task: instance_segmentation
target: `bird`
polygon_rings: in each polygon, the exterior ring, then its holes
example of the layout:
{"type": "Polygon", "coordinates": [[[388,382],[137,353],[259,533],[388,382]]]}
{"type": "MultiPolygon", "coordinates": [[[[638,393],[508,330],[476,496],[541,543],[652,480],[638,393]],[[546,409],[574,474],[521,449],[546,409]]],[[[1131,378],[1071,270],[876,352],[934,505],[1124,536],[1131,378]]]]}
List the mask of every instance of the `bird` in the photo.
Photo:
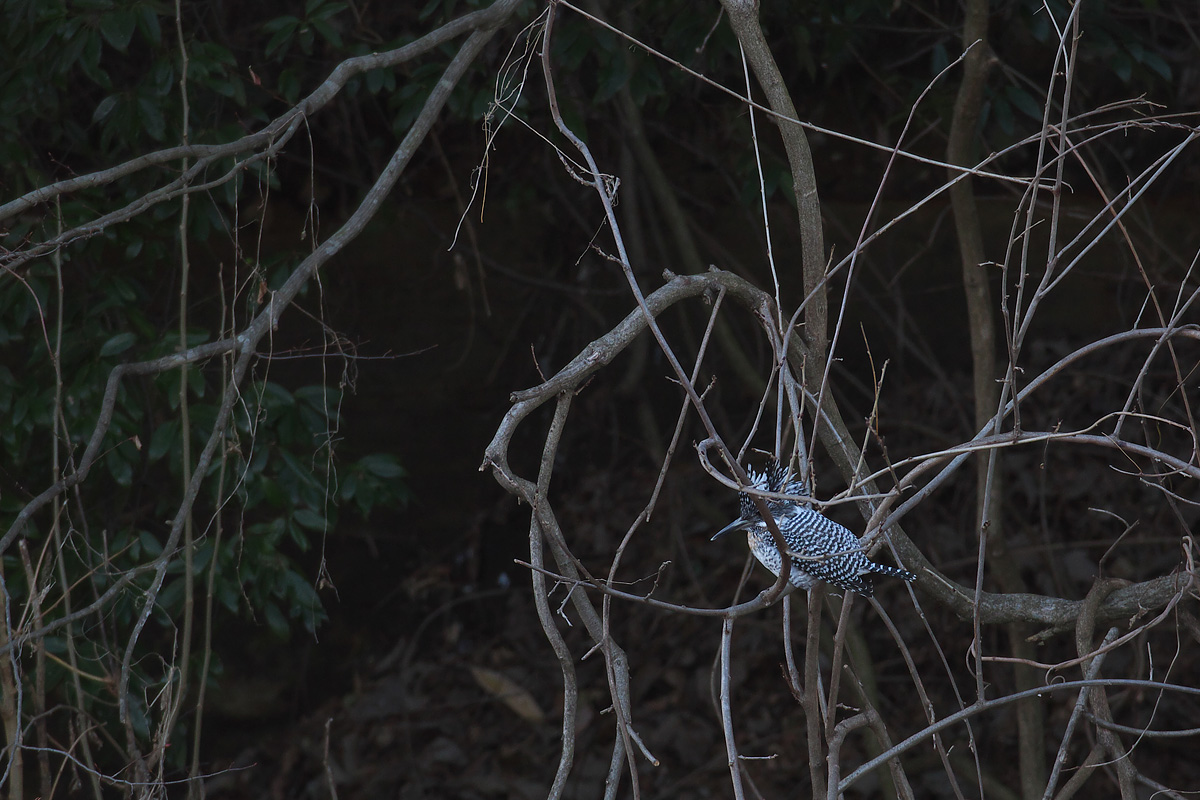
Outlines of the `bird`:
{"type": "MultiPolygon", "coordinates": [[[[912,582],[917,576],[907,570],[873,562],[866,557],[857,538],[851,531],[797,500],[787,499],[763,498],[786,541],[788,554],[793,558],[788,581],[796,588],[808,590],[819,581],[869,597],[874,595],[873,574],[881,574],[912,582]]],[[[713,535],[712,541],[731,531],[746,530],[749,548],[758,561],[778,577],[784,561],[750,493],[738,492],[740,517],[713,535]]],[[[774,458],[764,471],[747,470],[752,488],[776,494],[806,494],[803,482],[793,480],[786,466],[774,458]]]]}

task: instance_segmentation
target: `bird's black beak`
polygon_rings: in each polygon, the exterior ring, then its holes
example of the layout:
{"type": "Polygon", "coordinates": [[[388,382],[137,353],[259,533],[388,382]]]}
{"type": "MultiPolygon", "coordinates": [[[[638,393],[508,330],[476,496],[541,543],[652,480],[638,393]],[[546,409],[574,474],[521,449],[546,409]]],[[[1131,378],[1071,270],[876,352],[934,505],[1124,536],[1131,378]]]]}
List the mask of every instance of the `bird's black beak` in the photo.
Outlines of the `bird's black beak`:
{"type": "Polygon", "coordinates": [[[745,519],[739,518],[723,528],[711,537],[710,541],[714,541],[719,537],[728,532],[739,530],[743,530],[749,527],[751,523],[745,519]]]}

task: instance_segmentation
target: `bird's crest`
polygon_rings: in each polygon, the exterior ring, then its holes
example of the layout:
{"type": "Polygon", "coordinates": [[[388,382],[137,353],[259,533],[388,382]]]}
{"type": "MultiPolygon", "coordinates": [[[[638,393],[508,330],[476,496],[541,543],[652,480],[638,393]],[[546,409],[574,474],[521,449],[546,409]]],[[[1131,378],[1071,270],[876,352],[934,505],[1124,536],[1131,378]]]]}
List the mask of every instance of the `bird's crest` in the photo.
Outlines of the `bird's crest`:
{"type": "MultiPolygon", "coordinates": [[[[764,472],[759,472],[752,468],[746,468],[751,487],[764,491],[774,493],[805,494],[803,482],[791,480],[792,475],[786,464],[772,457],[764,472]]],[[[746,492],[739,492],[739,510],[742,518],[748,520],[761,519],[760,514],[752,496],[746,492]]],[[[790,502],[767,498],[768,505],[772,508],[790,502]]]]}

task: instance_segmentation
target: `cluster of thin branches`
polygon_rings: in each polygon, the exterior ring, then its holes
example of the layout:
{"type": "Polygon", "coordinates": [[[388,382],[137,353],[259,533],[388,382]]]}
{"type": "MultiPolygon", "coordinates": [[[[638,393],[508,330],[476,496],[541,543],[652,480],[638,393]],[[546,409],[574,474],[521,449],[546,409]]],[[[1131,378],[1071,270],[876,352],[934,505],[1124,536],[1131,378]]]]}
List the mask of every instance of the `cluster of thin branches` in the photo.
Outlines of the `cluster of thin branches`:
{"type": "MultiPolygon", "coordinates": [[[[248,401],[241,395],[254,365],[270,354],[271,336],[284,312],[325,264],[355,238],[375,215],[442,112],[449,95],[518,3],[505,0],[461,17],[401,48],[342,61],[316,90],[257,131],[224,145],[188,142],[187,59],[178,0],[174,10],[181,57],[184,142],[111,167],[46,185],[0,205],[0,222],[43,218],[53,233],[41,239],[32,236],[0,258],[3,279],[22,283],[36,300],[25,276],[32,264],[51,259],[59,275],[57,305],[40,310],[40,334],[52,358],[57,384],[53,449],[54,476],[16,514],[0,537],[0,557],[19,552],[29,590],[24,597],[13,594],[0,570],[0,683],[5,743],[0,783],[10,797],[27,796],[26,765],[37,760],[41,796],[51,797],[71,786],[100,798],[113,787],[131,796],[161,796],[171,784],[186,783],[189,796],[199,795],[205,775],[200,763],[200,729],[211,644],[213,558],[207,590],[207,613],[198,612],[200,589],[193,588],[193,554],[202,540],[220,537],[220,512],[193,525],[193,509],[205,486],[225,486],[228,448],[253,444],[235,441],[234,416],[248,401]],[[458,40],[458,50],[378,178],[346,222],[297,262],[279,289],[265,293],[250,318],[226,320],[219,339],[193,348],[187,345],[188,198],[270,168],[310,119],[330,106],[351,79],[370,70],[395,68],[458,40]],[[108,376],[94,426],[84,434],[63,429],[63,380],[58,363],[63,302],[62,254],[70,248],[172,201],[180,203],[180,347],[176,353],[152,360],[120,364],[108,376]],[[96,568],[106,573],[103,592],[69,582],[63,565],[80,553],[85,564],[104,549],[89,534],[89,519],[78,492],[113,442],[110,432],[123,384],[130,379],[180,370],[184,474],[164,540],[138,564],[115,575],[105,559],[96,568]],[[80,192],[111,186],[134,175],[153,177],[157,185],[124,205],[100,206],[83,223],[54,229],[55,204],[80,192]],[[221,394],[215,417],[203,432],[204,446],[193,457],[188,443],[195,431],[187,416],[187,368],[221,358],[221,394]],[[149,659],[141,640],[170,569],[187,575],[187,601],[183,618],[169,621],[176,633],[173,646],[149,659]],[[190,768],[182,774],[165,766],[180,715],[193,714],[190,768]],[[108,673],[99,675],[76,654],[77,641],[105,629],[108,673]],[[53,659],[72,677],[64,706],[47,708],[46,659],[53,659]],[[187,673],[194,638],[204,654],[200,677],[187,673]],[[109,725],[95,710],[97,704],[116,707],[117,724],[109,725]],[[131,624],[111,624],[121,603],[133,609],[131,624]],[[134,671],[150,668],[162,674],[157,681],[134,681],[134,671]],[[50,641],[57,636],[67,644],[62,658],[50,641]],[[68,443],[86,441],[81,451],[68,443]]],[[[221,498],[218,508],[237,500],[233,494],[221,498]]]]}
{"type": "MultiPolygon", "coordinates": [[[[886,767],[896,796],[915,797],[904,755],[931,741],[955,796],[989,795],[985,777],[999,771],[981,758],[980,721],[1016,703],[1023,737],[1019,786],[1007,786],[1027,797],[1071,797],[1100,769],[1131,799],[1140,786],[1175,797],[1190,787],[1168,787],[1139,767],[1136,755],[1162,736],[1196,736],[1200,729],[1165,731],[1117,723],[1112,712],[1114,691],[1133,690],[1152,708],[1200,696],[1200,685],[1173,669],[1105,677],[1101,668],[1115,651],[1150,647],[1156,629],[1178,642],[1171,664],[1181,659],[1185,640],[1200,645],[1195,618],[1195,545],[1189,534],[1200,496],[1200,430],[1193,405],[1200,327],[1196,326],[1200,255],[1174,269],[1151,269],[1143,263],[1127,220],[1200,132],[1184,119],[1140,116],[1139,103],[1076,114],[1071,108],[1080,5],[1057,23],[1060,41],[1040,132],[974,164],[939,162],[951,177],[902,214],[876,226],[874,203],[851,253],[827,266],[821,241],[816,189],[803,132],[814,127],[796,118],[750,3],[723,2],[748,64],[746,94],[720,87],[747,107],[752,126],[760,115],[775,123],[785,143],[800,204],[798,224],[805,237],[803,302],[787,310],[772,254],[770,226],[764,225],[775,291],[766,292],[725,270],[665,276],[665,284],[648,294],[635,275],[615,208],[619,183],[558,113],[551,49],[555,18],[564,6],[686,72],[685,67],[568,2],[551,3],[537,34],[542,70],[553,120],[575,152],[558,154],[576,178],[594,187],[613,244],[605,254],[624,273],[634,308],[544,383],[512,395],[513,403],[486,450],[482,467],[531,508],[528,564],[539,619],[561,667],[564,688],[561,757],[549,797],[563,796],[577,756],[575,731],[580,692],[574,662],[595,652],[603,654],[616,731],[604,796],[614,798],[625,775],[640,796],[639,757],[656,766],[655,743],[640,736],[629,684],[636,665],[613,632],[623,609],[635,604],[662,614],[692,614],[722,620],[715,699],[735,797],[757,792],[736,731],[743,708],[733,696],[731,665],[739,656],[731,645],[736,620],[782,600],[786,676],[806,720],[808,766],[813,796],[836,798],[874,770],[886,767]],[[853,596],[830,597],[820,585],[809,593],[802,663],[793,659],[786,567],[772,586],[748,602],[708,609],[623,590],[620,571],[630,542],[646,528],[689,422],[704,431],[695,453],[705,470],[728,489],[749,489],[741,457],[774,408],[774,454],[809,475],[820,459],[833,465],[849,488],[829,502],[854,501],[865,519],[864,548],[887,546],[901,565],[919,574],[905,606],[887,611],[873,599],[868,624],[886,626],[893,650],[902,656],[921,710],[904,716],[881,709],[871,663],[848,656],[847,636],[858,635],[853,596]],[[865,440],[856,443],[833,396],[833,368],[859,263],[900,222],[937,199],[981,179],[1017,187],[1007,251],[988,262],[978,258],[963,269],[998,273],[1002,294],[981,312],[973,308],[971,323],[1001,332],[1006,363],[987,377],[997,391],[979,392],[978,432],[953,446],[914,451],[874,467],[868,454],[879,411],[879,382],[865,440]],[[1134,583],[1101,578],[1082,601],[1016,590],[984,591],[985,576],[1001,568],[1004,455],[1053,451],[1101,454],[1111,469],[1136,486],[1150,488],[1176,521],[1177,568],[1134,583]],[[643,334],[653,338],[683,393],[673,438],[665,448],[658,481],[601,573],[589,569],[574,553],[581,546],[562,525],[548,490],[575,394],[643,334]],[[1127,249],[1143,282],[1143,305],[1131,327],[1088,342],[1034,373],[1027,372],[1035,322],[1064,283],[1114,240],[1127,249]],[[740,447],[729,444],[707,408],[701,376],[713,328],[730,302],[754,316],[773,357],[751,431],[740,447]],[[900,521],[973,463],[980,473],[974,582],[964,586],[928,559],[921,537],[909,537],[900,521]],[[1121,403],[1088,418],[1038,429],[1048,394],[1085,362],[1134,349],[1144,354],[1121,403]],[[1119,191],[1109,193],[1088,160],[1091,150],[1137,126],[1171,142],[1158,158],[1119,191]],[[709,319],[689,369],[656,320],[665,308],[697,298],[711,302],[709,319]],[[522,477],[508,462],[518,426],[552,400],[555,406],[536,477],[522,477]],[[1100,206],[1071,238],[1062,232],[1064,194],[1068,167],[1089,177],[1100,206]],[[585,653],[573,652],[560,630],[567,600],[555,613],[547,598],[548,588],[567,585],[569,602],[593,646],[585,653]],[[1045,664],[1030,657],[1025,637],[1042,642],[1073,631],[1075,657],[1045,664]],[[989,697],[989,687],[1010,664],[1045,676],[1034,684],[989,697]],[[965,786],[944,742],[951,731],[969,743],[976,786],[965,786]],[[843,764],[843,745],[866,731],[874,733],[873,757],[850,769],[843,764]],[[1004,175],[1000,167],[1007,155],[1033,151],[1031,175],[1004,175]],[[947,608],[971,626],[966,638],[930,624],[947,608]],[[1040,703],[1061,702],[1066,727],[1048,734],[1040,703]],[[1049,226],[1046,261],[1038,261],[1031,243],[1037,227],[1049,226]],[[1009,648],[988,652],[995,639],[984,627],[999,624],[1009,631],[1009,648]],[[842,302],[826,332],[826,295],[840,285],[842,302]],[[949,687],[954,707],[947,712],[929,690],[930,684],[949,687]],[[951,664],[965,659],[974,678],[967,687],[951,664]],[[751,99],[751,73],[767,96],[767,107],[751,99]],[[832,624],[832,652],[821,651],[822,629],[832,624]],[[901,613],[913,621],[904,634],[891,619],[901,613]]],[[[890,150],[876,205],[897,160],[909,158],[903,136],[890,150]]],[[[759,507],[782,553],[787,548],[764,504],[759,507]]]]}
{"type": "MultiPolygon", "coordinates": [[[[835,796],[884,764],[902,796],[912,796],[902,755],[933,739],[951,784],[963,794],[940,737],[1010,704],[1041,696],[1075,696],[1045,790],[1052,797],[1085,725],[1096,742],[1057,796],[1070,795],[1097,769],[1108,771],[1126,795],[1137,782],[1160,788],[1134,764],[1133,747],[1163,732],[1123,727],[1112,718],[1109,690],[1135,687],[1147,697],[1195,695],[1197,687],[1156,674],[1117,679],[1100,674],[1107,657],[1167,625],[1186,633],[1195,591],[1192,542],[1180,534],[1180,569],[1129,586],[1099,581],[1084,600],[983,589],[1003,453],[1038,448],[1104,449],[1130,482],[1153,487],[1183,520],[1194,518],[1200,436],[1186,386],[1194,368],[1196,275],[1190,266],[1166,287],[1144,266],[1146,310],[1136,326],[1079,347],[1033,377],[1022,371],[1035,320],[1067,276],[1080,269],[1098,242],[1124,230],[1125,219],[1198,135],[1181,121],[1149,117],[1115,122],[1069,111],[1073,19],[1062,21],[1062,74],[1068,77],[1038,136],[1009,148],[1037,152],[1032,175],[1008,176],[997,167],[1008,151],[972,165],[930,162],[954,172],[944,186],[881,226],[864,225],[856,247],[843,260],[827,265],[805,123],[797,119],[750,4],[726,0],[725,9],[747,56],[747,91],[719,88],[780,130],[793,173],[804,241],[803,302],[788,310],[777,272],[772,293],[722,270],[668,276],[663,286],[647,294],[638,283],[613,206],[619,184],[557,114],[550,49],[554,15],[558,2],[525,35],[540,36],[543,74],[556,124],[578,153],[572,173],[595,188],[635,307],[625,319],[541,385],[517,394],[486,453],[485,466],[531,508],[529,565],[539,618],[563,672],[562,754],[550,795],[561,796],[572,770],[579,691],[574,660],[546,594],[553,580],[571,585],[570,603],[604,661],[616,724],[606,795],[615,796],[626,773],[638,793],[638,752],[653,764],[655,743],[639,735],[629,687],[631,660],[611,632],[624,603],[721,620],[718,714],[735,794],[743,797],[749,773],[737,737],[739,708],[731,679],[735,621],[784,599],[783,641],[790,681],[806,717],[809,768],[814,795],[835,796]],[[849,487],[838,500],[854,500],[867,520],[865,545],[884,540],[898,560],[921,577],[903,613],[924,622],[924,634],[943,667],[935,676],[912,655],[916,644],[876,606],[922,700],[924,720],[888,718],[862,686],[869,663],[843,668],[854,603],[810,594],[803,658],[792,658],[787,572],[753,600],[717,608],[686,606],[615,589],[627,545],[645,528],[689,420],[698,420],[705,433],[696,456],[728,488],[746,488],[745,445],[732,447],[708,412],[699,379],[712,332],[730,301],[756,318],[774,356],[758,419],[774,417],[774,451],[810,473],[819,458],[832,464],[849,487]],[[845,305],[826,324],[829,287],[854,285],[860,257],[912,213],[971,180],[1001,181],[1022,190],[1007,254],[997,260],[1006,294],[996,303],[1008,361],[987,419],[972,439],[876,466],[850,432],[831,391],[845,305]],[[594,575],[576,558],[549,497],[552,470],[575,392],[639,336],[649,333],[685,394],[657,484],[611,557],[606,575],[594,575]],[[1087,148],[1136,126],[1179,140],[1122,192],[1110,194],[1075,240],[1058,242],[1065,166],[1087,166],[1087,148]],[[963,587],[925,557],[921,539],[906,536],[901,520],[972,463],[983,465],[976,584],[963,587]],[[1088,358],[1141,345],[1147,352],[1123,404],[1072,428],[1029,429],[1047,387],[1088,358]],[[1037,624],[1048,638],[1074,630],[1076,658],[1037,668],[1079,671],[1079,678],[987,698],[987,676],[1017,654],[986,652],[982,625],[1037,624]],[[929,625],[927,609],[943,607],[972,622],[974,691],[959,692],[954,711],[939,714],[923,688],[935,679],[957,686],[942,632],[929,625]],[[708,325],[689,371],[655,318],[674,303],[704,297],[713,303],[708,325]],[[557,403],[536,479],[521,478],[508,464],[508,449],[520,424],[551,399],[557,403]],[[850,770],[842,767],[842,745],[864,727],[883,745],[874,757],[850,770]],[[1050,259],[1035,266],[1028,241],[1042,214],[1052,227],[1050,259]],[[1150,378],[1166,362],[1176,376],[1171,403],[1155,407],[1150,378]],[[832,656],[824,661],[818,646],[827,602],[836,617],[832,656]],[[842,685],[849,687],[861,712],[843,717],[842,685]],[[767,106],[750,100],[750,73],[767,94],[767,106]]],[[[136,721],[130,711],[134,664],[169,568],[187,561],[208,526],[192,532],[192,507],[223,457],[231,422],[253,364],[269,350],[270,335],[302,288],[365,227],[413,158],[455,86],[519,3],[499,0],[397,50],[346,60],[319,88],[257,132],[225,145],[183,144],[38,189],[0,206],[0,221],[45,212],[60,198],[144,172],[169,176],[137,199],[3,255],[3,279],[21,281],[28,266],[172,200],[211,190],[277,158],[309,118],[325,109],[356,74],[402,64],[465,37],[408,133],[350,218],[299,263],[252,317],[230,326],[220,340],[161,358],[120,365],[110,373],[96,421],[81,452],[66,447],[74,432],[54,431],[55,474],[0,535],[0,556],[16,550],[27,566],[30,595],[17,604],[1,574],[0,678],[5,741],[3,782],[20,797],[26,758],[37,757],[46,796],[68,775],[100,797],[110,785],[138,797],[162,794],[169,783],[164,757],[190,687],[183,674],[192,637],[191,618],[177,621],[181,644],[160,655],[161,694],[138,701],[152,719],[136,721]],[[118,395],[125,379],[183,369],[217,358],[225,359],[219,411],[190,462],[160,552],[89,598],[59,577],[77,528],[86,530],[86,512],[67,503],[106,451],[118,395]],[[40,681],[51,635],[71,643],[82,627],[98,625],[132,597],[133,623],[112,643],[112,674],[100,678],[118,710],[119,726],[109,731],[89,714],[85,674],[68,648],[74,709],[48,710],[40,681]],[[41,735],[39,725],[57,713],[68,717],[65,741],[41,735]],[[38,557],[23,548],[35,523],[50,532],[38,557]],[[111,748],[125,769],[104,769],[92,743],[111,748]]],[[[41,330],[48,352],[55,353],[54,309],[46,309],[41,330]]],[[[515,101],[507,83],[498,91],[500,122],[515,101]]],[[[186,780],[193,789],[203,776],[195,757],[186,780]]],[[[900,141],[887,151],[892,159],[912,158],[900,141]]],[[[824,130],[864,147],[881,146],[824,130]]]]}

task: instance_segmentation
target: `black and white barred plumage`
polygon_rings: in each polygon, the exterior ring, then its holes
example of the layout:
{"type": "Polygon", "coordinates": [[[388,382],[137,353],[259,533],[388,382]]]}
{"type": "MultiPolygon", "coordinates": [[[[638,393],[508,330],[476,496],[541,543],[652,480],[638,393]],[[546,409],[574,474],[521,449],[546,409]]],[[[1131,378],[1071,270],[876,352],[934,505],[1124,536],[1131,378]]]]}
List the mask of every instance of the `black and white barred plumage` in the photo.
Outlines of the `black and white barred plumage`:
{"type": "MultiPolygon", "coordinates": [[[[917,576],[905,570],[872,562],[863,554],[858,538],[848,529],[795,500],[763,498],[786,540],[788,552],[793,557],[789,580],[795,587],[807,590],[820,580],[869,597],[874,593],[872,574],[883,574],[912,582],[917,576]]],[[[756,558],[778,577],[783,563],[774,539],[763,520],[752,497],[747,492],[739,492],[740,517],[714,535],[714,539],[732,530],[746,530],[749,547],[756,558]]],[[[793,480],[785,465],[773,460],[765,472],[747,471],[753,486],[767,492],[786,494],[804,494],[803,484],[793,480]]]]}

